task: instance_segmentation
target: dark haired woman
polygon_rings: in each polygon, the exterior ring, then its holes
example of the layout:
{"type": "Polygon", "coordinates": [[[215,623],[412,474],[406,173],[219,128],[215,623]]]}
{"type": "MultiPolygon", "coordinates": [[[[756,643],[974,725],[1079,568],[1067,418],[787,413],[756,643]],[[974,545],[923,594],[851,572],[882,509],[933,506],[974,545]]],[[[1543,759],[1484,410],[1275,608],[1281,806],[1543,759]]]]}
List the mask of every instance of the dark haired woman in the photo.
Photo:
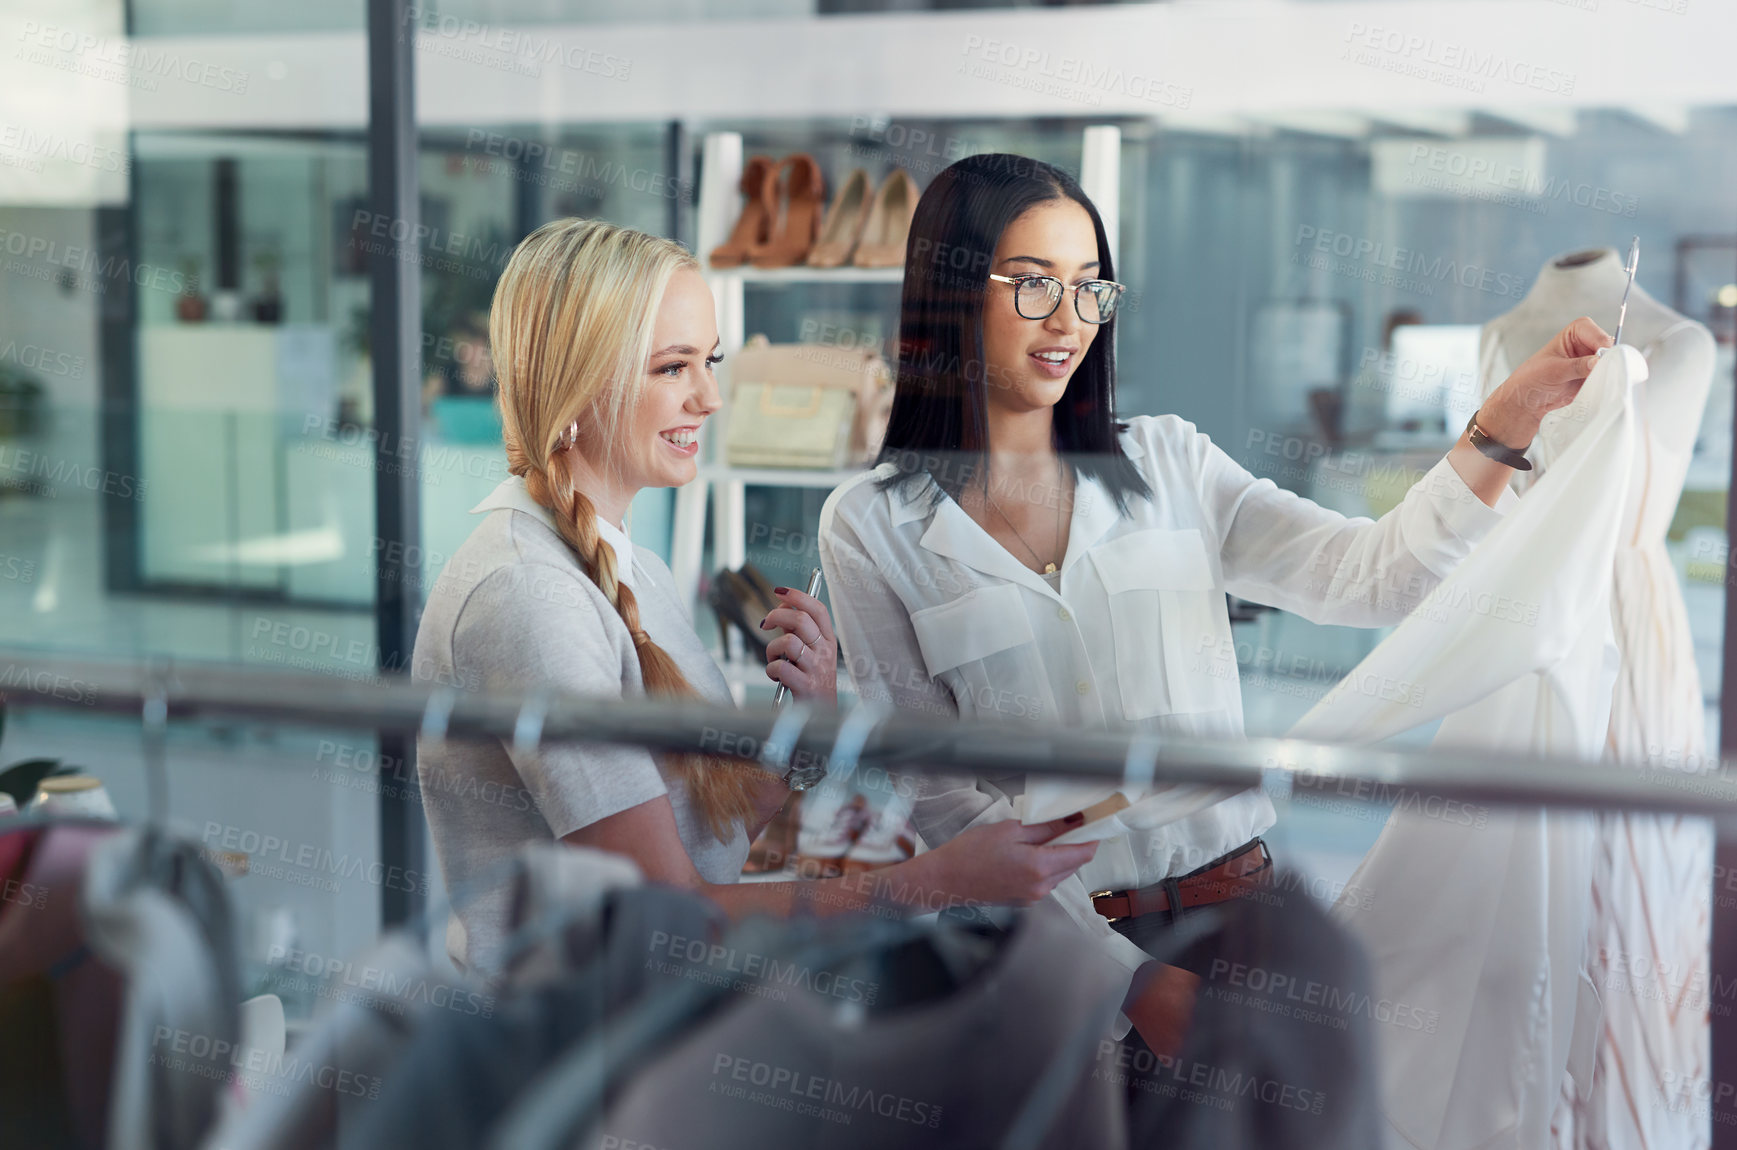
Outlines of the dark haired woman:
{"type": "MultiPolygon", "coordinates": [[[[1021,156],[973,155],[944,169],[919,200],[907,249],[897,393],[878,468],[832,493],[821,516],[820,546],[845,659],[862,697],[961,716],[1150,730],[1179,736],[1241,738],[1244,724],[1226,591],[1325,623],[1372,626],[1396,623],[1498,522],[1514,452],[1527,448],[1545,412],[1569,403],[1610,340],[1590,319],[1578,319],[1488,398],[1476,418],[1481,446],[1466,435],[1380,521],[1344,517],[1253,476],[1177,415],[1115,419],[1113,341],[1119,286],[1100,215],[1067,172],[1021,156]]],[[[1124,1012],[1155,1051],[1175,1050],[1191,1013],[1196,975],[1151,961],[1143,949],[1182,910],[1225,899],[1271,866],[1260,837],[1276,819],[1265,792],[1171,786],[1160,824],[1101,841],[1097,855],[1054,894],[1133,974],[1124,1012]]],[[[914,817],[927,843],[1022,813],[1023,776],[929,780],[914,817]]]]}

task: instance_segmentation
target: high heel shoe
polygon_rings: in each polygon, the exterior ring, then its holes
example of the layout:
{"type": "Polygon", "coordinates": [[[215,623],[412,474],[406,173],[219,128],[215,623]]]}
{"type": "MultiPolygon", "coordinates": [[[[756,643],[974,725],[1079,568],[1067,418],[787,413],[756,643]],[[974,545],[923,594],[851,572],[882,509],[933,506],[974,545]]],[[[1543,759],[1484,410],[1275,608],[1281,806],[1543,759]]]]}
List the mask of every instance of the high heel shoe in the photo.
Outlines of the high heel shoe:
{"type": "Polygon", "coordinates": [[[906,246],[912,219],[920,193],[914,181],[903,169],[894,169],[876,192],[864,231],[852,261],[854,266],[866,268],[904,267],[906,246]]]}
{"type": "Polygon", "coordinates": [[[771,221],[769,239],[763,244],[750,247],[748,259],[754,266],[765,268],[787,267],[802,263],[818,238],[824,204],[824,180],[818,164],[810,154],[798,153],[784,159],[765,184],[762,198],[771,221]]]}
{"type": "Polygon", "coordinates": [[[776,594],[772,582],[756,567],[751,563],[744,563],[737,571],[750,585],[756,593],[760,603],[764,608],[765,614],[783,605],[776,594]]]}
{"type": "Polygon", "coordinates": [[[837,193],[826,215],[819,238],[807,258],[808,267],[841,267],[849,262],[863,233],[872,200],[872,189],[867,171],[859,168],[851,172],[837,193]]]}
{"type": "Polygon", "coordinates": [[[767,612],[763,608],[757,591],[751,583],[736,571],[723,569],[714,576],[707,596],[718,618],[721,638],[727,639],[727,628],[732,626],[742,634],[745,652],[764,661],[768,644],[784,632],[777,630],[763,630],[759,627],[767,612]]]}
{"type": "Polygon", "coordinates": [[[773,171],[775,162],[770,156],[757,155],[750,158],[744,168],[740,185],[744,200],[743,209],[728,239],[709,253],[710,266],[719,268],[739,266],[746,261],[751,248],[767,241],[770,221],[764,198],[764,188],[773,171]]]}

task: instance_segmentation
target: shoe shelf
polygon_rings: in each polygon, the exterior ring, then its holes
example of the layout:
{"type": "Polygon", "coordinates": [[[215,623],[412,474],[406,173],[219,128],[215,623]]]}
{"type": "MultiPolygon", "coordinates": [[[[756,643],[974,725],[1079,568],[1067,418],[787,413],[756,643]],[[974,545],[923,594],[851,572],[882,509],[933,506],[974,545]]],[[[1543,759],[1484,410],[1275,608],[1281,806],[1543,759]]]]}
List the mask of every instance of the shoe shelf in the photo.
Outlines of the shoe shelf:
{"type": "Polygon", "coordinates": [[[708,267],[704,274],[711,279],[734,278],[744,283],[774,285],[800,283],[882,284],[902,284],[903,268],[857,268],[851,267],[833,268],[798,266],[782,268],[730,267],[720,268],[708,267]]]}

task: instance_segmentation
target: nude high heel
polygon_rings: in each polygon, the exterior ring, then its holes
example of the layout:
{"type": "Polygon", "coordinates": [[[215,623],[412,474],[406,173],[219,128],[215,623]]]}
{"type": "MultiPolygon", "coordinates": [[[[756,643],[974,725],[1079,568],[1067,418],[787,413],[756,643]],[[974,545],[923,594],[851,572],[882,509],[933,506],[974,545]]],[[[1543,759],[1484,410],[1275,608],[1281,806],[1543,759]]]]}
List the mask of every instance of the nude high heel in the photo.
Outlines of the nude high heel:
{"type": "Polygon", "coordinates": [[[905,250],[911,223],[920,193],[913,179],[903,169],[895,169],[877,190],[864,232],[852,261],[855,266],[866,268],[903,267],[905,262],[905,250]]]}
{"type": "Polygon", "coordinates": [[[754,266],[765,268],[787,267],[802,263],[818,238],[824,206],[824,180],[817,161],[809,154],[797,153],[785,159],[767,181],[762,198],[771,221],[768,242],[750,248],[748,259],[754,266]]]}
{"type": "Polygon", "coordinates": [[[810,267],[840,267],[849,262],[864,231],[872,201],[872,190],[867,172],[859,168],[851,172],[837,193],[828,211],[818,240],[806,261],[810,267]]]}
{"type": "Polygon", "coordinates": [[[773,158],[757,154],[750,158],[744,167],[740,185],[744,200],[743,209],[728,239],[709,253],[710,266],[719,268],[739,266],[745,262],[752,247],[765,242],[768,237],[770,220],[764,198],[764,187],[774,168],[773,158]]]}

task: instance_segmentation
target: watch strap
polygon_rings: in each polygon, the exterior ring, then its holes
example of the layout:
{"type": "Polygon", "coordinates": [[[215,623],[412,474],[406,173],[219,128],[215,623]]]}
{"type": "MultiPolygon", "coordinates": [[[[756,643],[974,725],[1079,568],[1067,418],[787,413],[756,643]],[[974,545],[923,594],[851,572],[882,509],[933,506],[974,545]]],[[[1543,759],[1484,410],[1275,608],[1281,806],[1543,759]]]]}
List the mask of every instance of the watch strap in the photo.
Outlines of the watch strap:
{"type": "Polygon", "coordinates": [[[1524,453],[1507,447],[1493,440],[1477,423],[1478,413],[1475,412],[1468,422],[1466,429],[1471,443],[1479,452],[1497,462],[1519,471],[1529,471],[1533,469],[1531,462],[1525,457],[1524,453]]]}

